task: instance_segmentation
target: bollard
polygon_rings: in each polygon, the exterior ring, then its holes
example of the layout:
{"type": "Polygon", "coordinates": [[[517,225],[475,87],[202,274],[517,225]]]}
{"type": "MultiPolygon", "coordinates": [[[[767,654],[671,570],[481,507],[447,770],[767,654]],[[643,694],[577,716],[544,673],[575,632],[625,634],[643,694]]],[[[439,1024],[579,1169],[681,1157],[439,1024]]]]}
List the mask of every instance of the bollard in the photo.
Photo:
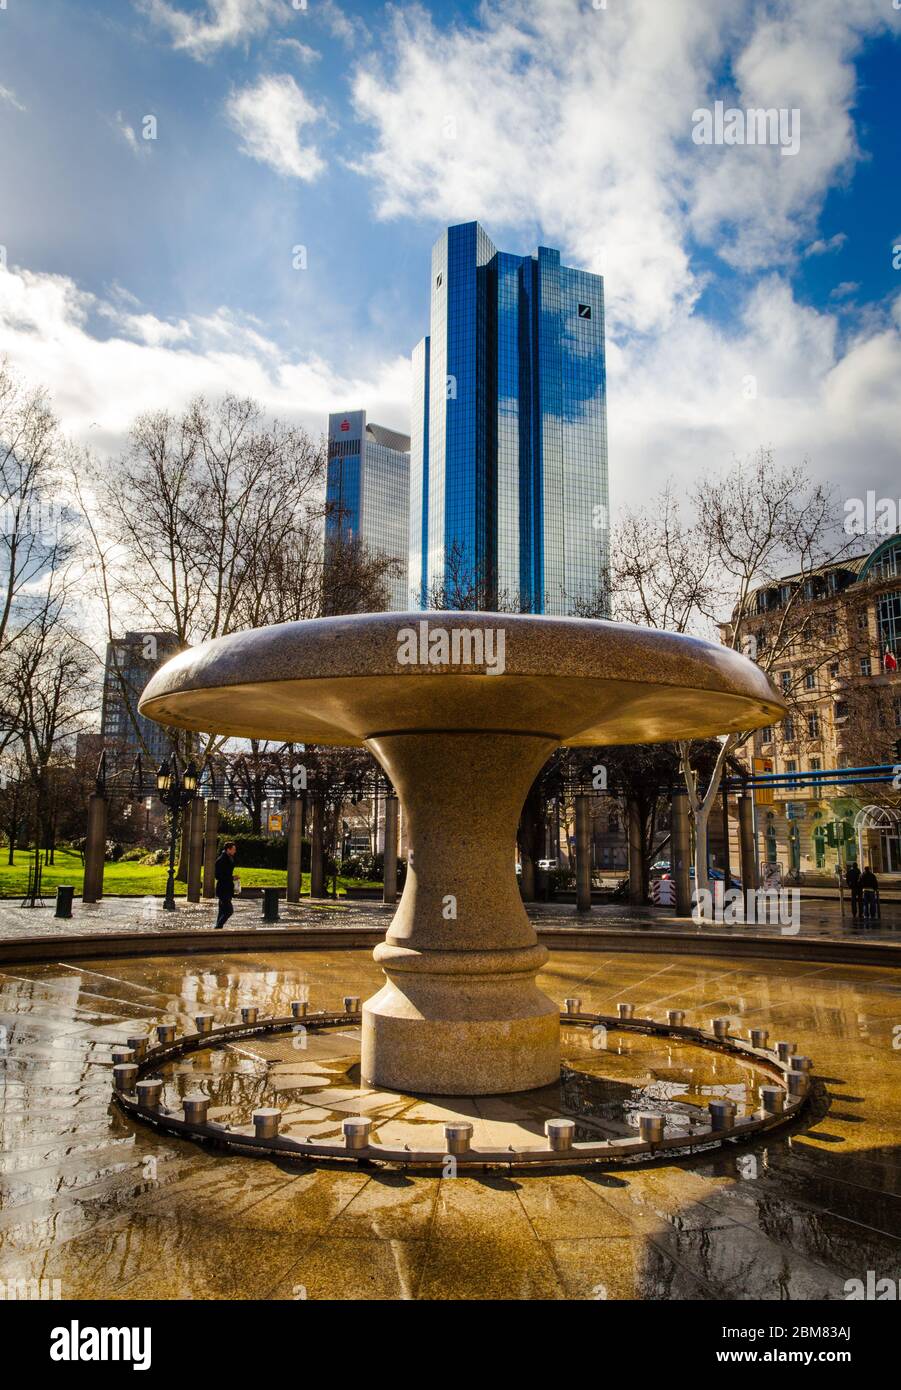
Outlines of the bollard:
{"type": "Polygon", "coordinates": [[[74,892],[74,887],[71,885],[58,885],[56,892],[56,903],[54,916],[57,918],[63,918],[68,919],[72,917],[72,911],[74,892]]]}
{"type": "Polygon", "coordinates": [[[727,1039],[728,1034],[729,1022],[729,1018],[715,1018],[711,1020],[711,1029],[716,1039],[722,1041],[727,1039]]]}
{"type": "Polygon", "coordinates": [[[129,1093],[133,1091],[137,1082],[138,1068],[135,1063],[120,1063],[113,1066],[114,1087],[121,1092],[129,1093]]]}
{"type": "Polygon", "coordinates": [[[346,1148],[353,1151],[359,1151],[367,1149],[369,1145],[371,1125],[371,1120],[363,1117],[356,1117],[343,1120],[342,1127],[346,1148]]]}
{"type": "Polygon", "coordinates": [[[270,1139],[278,1136],[281,1111],[275,1108],[262,1108],[253,1111],[253,1119],[255,1134],[258,1139],[270,1139]]]}
{"type": "Polygon", "coordinates": [[[634,1004],[621,1002],[617,1004],[617,1009],[619,1018],[624,1020],[633,1018],[634,1014],[634,1004]]]}
{"type": "Polygon", "coordinates": [[[713,1131],[725,1131],[733,1128],[735,1117],[736,1107],[733,1101],[726,1099],[717,1099],[709,1102],[708,1108],[711,1118],[711,1127],[713,1131]]]}
{"type": "Polygon", "coordinates": [[[654,1145],[662,1142],[664,1135],[664,1116],[657,1114],[643,1113],[638,1115],[639,1126],[640,1141],[654,1145]]]}
{"type": "Polygon", "coordinates": [[[124,1064],[136,1061],[133,1049],[123,1046],[119,1046],[112,1049],[112,1060],[113,1064],[124,1064]]]}
{"type": "Polygon", "coordinates": [[[208,1034],[212,1031],[213,1023],[213,1015],[209,1013],[202,1013],[195,1016],[194,1019],[198,1034],[208,1034]]]}
{"type": "Polygon", "coordinates": [[[667,1019],[669,1025],[675,1027],[684,1027],[685,1011],[680,1009],[668,1010],[667,1019]]]}
{"type": "Polygon", "coordinates": [[[782,1063],[788,1063],[791,1057],[796,1051],[796,1043],[788,1041],[777,1041],[776,1048],[779,1059],[782,1063]]]}
{"type": "Polygon", "coordinates": [[[564,1002],[566,1015],[576,1015],[580,1013],[582,1002],[581,998],[566,998],[564,1002]]]}
{"type": "Polygon", "coordinates": [[[137,1081],[136,1089],[138,1100],[138,1104],[147,1109],[154,1110],[159,1109],[162,1098],[163,1083],[161,1079],[153,1079],[149,1078],[137,1081]]]}
{"type": "Polygon", "coordinates": [[[249,1024],[256,1024],[259,1011],[257,1006],[245,1006],[241,1008],[241,1017],[242,1023],[249,1024]]]}
{"type": "Polygon", "coordinates": [[[263,888],[262,897],[262,920],[268,922],[279,922],[279,887],[272,886],[263,888]]]}
{"type": "Polygon", "coordinates": [[[762,1085],[759,1091],[762,1107],[765,1113],[774,1115],[783,1113],[784,1107],[785,1092],[781,1086],[773,1085],[762,1085]]]}
{"type": "Polygon", "coordinates": [[[749,1036],[751,1044],[755,1049],[766,1050],[768,1041],[768,1029],[753,1028],[749,1030],[749,1036]]]}
{"type": "Polygon", "coordinates": [[[194,1124],[206,1124],[210,1102],[209,1098],[201,1093],[195,1093],[183,1099],[184,1118],[186,1122],[194,1124]]]}
{"type": "Polygon", "coordinates": [[[571,1119],[561,1118],[556,1118],[545,1121],[545,1133],[548,1139],[550,1148],[557,1152],[567,1151],[572,1148],[575,1130],[575,1123],[571,1119]]]}
{"type": "Polygon", "coordinates": [[[802,1098],[808,1091],[810,1082],[808,1073],[801,1071],[790,1071],[786,1077],[789,1095],[794,1098],[802,1098]]]}
{"type": "Polygon", "coordinates": [[[453,1155],[463,1154],[469,1151],[473,1132],[473,1125],[468,1122],[453,1122],[445,1124],[444,1131],[447,1153],[453,1155]]]}
{"type": "Polygon", "coordinates": [[[308,1014],[309,1005],[307,1001],[295,1001],[290,1004],[292,1016],[295,1018],[303,1018],[308,1014]]]}
{"type": "Polygon", "coordinates": [[[164,1046],[173,1043],[175,1039],[176,1029],[175,1024],[168,1023],[158,1025],[156,1029],[159,1044],[164,1046]]]}
{"type": "Polygon", "coordinates": [[[126,1038],[126,1045],[134,1052],[134,1060],[139,1063],[145,1059],[148,1049],[148,1040],[146,1036],[141,1035],[126,1038]]]}
{"type": "Polygon", "coordinates": [[[809,1057],[798,1055],[793,1055],[790,1059],[790,1068],[792,1072],[809,1073],[812,1069],[812,1062],[809,1057]]]}
{"type": "Polygon", "coordinates": [[[344,1013],[355,1014],[360,1012],[360,998],[355,996],[344,996],[343,1001],[344,1013]]]}

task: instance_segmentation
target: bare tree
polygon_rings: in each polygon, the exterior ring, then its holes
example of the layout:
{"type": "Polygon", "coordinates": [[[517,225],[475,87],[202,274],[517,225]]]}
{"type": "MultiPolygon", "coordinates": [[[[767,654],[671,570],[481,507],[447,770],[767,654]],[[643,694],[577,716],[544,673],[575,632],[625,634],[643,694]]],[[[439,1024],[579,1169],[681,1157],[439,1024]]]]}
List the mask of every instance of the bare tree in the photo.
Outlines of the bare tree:
{"type": "MultiPolygon", "coordinates": [[[[852,547],[849,540],[836,544],[838,513],[833,495],[811,482],[805,466],[781,467],[769,450],[760,450],[750,461],[737,461],[723,475],[702,480],[691,494],[692,517],[684,520],[668,486],[655,506],[625,517],[613,546],[614,605],[617,616],[673,631],[710,634],[716,610],[730,602],[731,619],[720,627],[724,643],[753,657],[770,674],[801,646],[818,650],[820,665],[832,661],[843,640],[815,600],[816,580],[824,563],[852,547]]],[[[693,764],[698,746],[686,741],[678,745],[695,833],[695,883],[699,891],[708,888],[707,827],[726,763],[747,743],[752,730],[721,737],[719,751],[708,774],[693,764]]],[[[793,668],[787,695],[798,698],[807,674],[793,668]]]]}

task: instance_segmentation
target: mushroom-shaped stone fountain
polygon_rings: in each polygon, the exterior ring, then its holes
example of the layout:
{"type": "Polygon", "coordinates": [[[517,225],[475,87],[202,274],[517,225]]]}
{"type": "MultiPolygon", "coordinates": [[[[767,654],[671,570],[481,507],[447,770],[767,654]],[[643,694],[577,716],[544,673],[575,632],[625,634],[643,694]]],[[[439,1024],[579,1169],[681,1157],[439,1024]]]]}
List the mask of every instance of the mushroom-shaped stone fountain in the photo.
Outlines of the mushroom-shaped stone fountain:
{"type": "Polygon", "coordinates": [[[548,1084],[559,1075],[559,1008],[536,986],[535,975],[547,958],[522,905],[514,871],[514,838],[521,807],[533,778],[557,746],[642,743],[709,736],[771,724],[784,716],[785,704],[757,665],[724,646],[682,635],[598,620],[461,612],[414,612],[343,616],[276,625],[225,636],[179,654],[157,672],[144,691],[139,711],[162,724],[218,734],[331,745],[366,745],[389,775],[401,798],[412,852],[403,897],[376,956],[387,982],[362,1008],[362,1074],[367,1083],[413,1092],[458,1095],[520,1091],[548,1084]]]}

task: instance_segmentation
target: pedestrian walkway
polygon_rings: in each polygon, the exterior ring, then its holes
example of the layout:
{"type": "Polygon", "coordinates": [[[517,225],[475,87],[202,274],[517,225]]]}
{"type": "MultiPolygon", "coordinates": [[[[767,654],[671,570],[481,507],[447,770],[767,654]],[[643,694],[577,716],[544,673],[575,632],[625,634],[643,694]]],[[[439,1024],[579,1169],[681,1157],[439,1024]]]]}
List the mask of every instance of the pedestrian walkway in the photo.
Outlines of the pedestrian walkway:
{"type": "MultiPolygon", "coordinates": [[[[574,905],[553,903],[528,904],[527,909],[537,928],[621,933],[625,928],[638,934],[679,933],[695,938],[712,933],[734,932],[737,938],[785,936],[796,939],[848,940],[901,943],[901,903],[884,903],[881,920],[865,924],[841,913],[838,901],[801,898],[799,930],[782,930],[778,924],[762,923],[747,924],[697,923],[690,917],[677,917],[670,908],[632,907],[626,904],[594,905],[589,913],[578,913],[574,905]]],[[[0,940],[63,938],[121,933],[194,935],[214,932],[216,903],[209,900],[194,905],[180,898],[174,911],[164,911],[160,898],[142,899],[110,897],[97,904],[83,904],[76,899],[71,919],[55,918],[53,906],[21,908],[19,900],[0,900],[0,940]]],[[[235,901],[235,911],[226,932],[243,931],[351,930],[386,931],[395,909],[378,901],[306,899],[296,905],[280,901],[278,923],[263,922],[261,900],[235,901]]]]}

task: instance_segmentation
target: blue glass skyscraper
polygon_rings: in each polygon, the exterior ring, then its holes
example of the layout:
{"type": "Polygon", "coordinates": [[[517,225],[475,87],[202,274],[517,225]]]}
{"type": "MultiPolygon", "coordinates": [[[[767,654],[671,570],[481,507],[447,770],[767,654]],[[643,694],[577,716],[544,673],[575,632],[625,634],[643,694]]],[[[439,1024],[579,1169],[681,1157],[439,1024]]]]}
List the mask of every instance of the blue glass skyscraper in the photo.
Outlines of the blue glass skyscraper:
{"type": "Polygon", "coordinates": [[[422,608],[438,593],[450,596],[468,588],[480,607],[503,607],[538,613],[605,612],[608,507],[603,277],[560,265],[560,252],[540,247],[536,256],[521,257],[498,251],[478,222],[450,227],[432,248],[430,334],[414,349],[411,456],[410,581],[422,608]]]}
{"type": "Polygon", "coordinates": [[[387,607],[390,611],[408,609],[411,604],[407,549],[409,528],[410,438],[395,431],[367,422],[365,410],[332,413],[329,417],[326,499],[325,592],[326,610],[333,611],[330,575],[335,540],[359,541],[371,555],[379,554],[398,561],[398,571],[390,580],[387,607]]]}

